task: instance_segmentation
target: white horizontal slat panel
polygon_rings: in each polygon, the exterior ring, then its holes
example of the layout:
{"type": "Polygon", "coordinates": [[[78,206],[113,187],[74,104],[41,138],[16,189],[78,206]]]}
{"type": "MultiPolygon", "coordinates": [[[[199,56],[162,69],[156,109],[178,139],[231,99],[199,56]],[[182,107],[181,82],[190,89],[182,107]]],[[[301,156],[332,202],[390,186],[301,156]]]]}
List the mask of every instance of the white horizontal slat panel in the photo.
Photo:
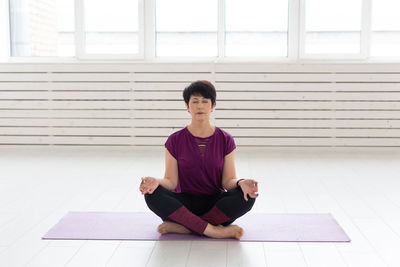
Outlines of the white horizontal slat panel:
{"type": "Polygon", "coordinates": [[[349,100],[356,101],[399,101],[400,99],[400,92],[367,92],[363,93],[357,92],[351,92],[341,93],[337,92],[335,93],[334,94],[334,99],[340,101],[351,101],[349,100]]]}
{"type": "MultiPolygon", "coordinates": [[[[339,119],[343,118],[368,119],[400,119],[400,111],[339,111],[297,111],[252,111],[246,110],[218,111],[217,109],[215,116],[216,119],[221,118],[227,118],[231,117],[240,118],[317,118],[334,118],[339,119]]],[[[136,113],[140,111],[136,111],[136,113]]]]}
{"type": "MultiPolygon", "coordinates": [[[[82,127],[78,128],[52,127],[0,127],[0,135],[13,135],[17,136],[30,135],[81,136],[151,136],[167,137],[180,128],[100,128],[94,128],[82,127]]],[[[236,137],[252,137],[256,138],[267,137],[371,137],[400,138],[400,129],[336,129],[332,128],[330,129],[229,129],[229,133],[236,137]]]]}
{"type": "Polygon", "coordinates": [[[90,137],[64,136],[66,137],[48,136],[0,136],[0,144],[6,144],[10,145],[13,144],[26,144],[45,145],[49,144],[54,145],[113,145],[134,145],[133,137],[97,137],[92,136],[90,137]]]}
{"type": "MultiPolygon", "coordinates": [[[[381,128],[383,129],[400,128],[400,120],[335,120],[327,119],[323,120],[319,119],[298,119],[294,120],[286,119],[218,119],[216,122],[217,126],[230,130],[237,128],[336,128],[361,128],[366,129],[381,128]]],[[[51,126],[58,127],[117,127],[137,127],[142,128],[151,127],[155,128],[172,127],[177,128],[186,126],[190,123],[190,119],[114,119],[75,119],[63,118],[51,119],[41,118],[37,119],[31,118],[18,118],[0,119],[0,126],[34,126],[47,127],[51,126]]]]}
{"type": "MultiPolygon", "coordinates": [[[[219,100],[333,100],[333,92],[321,92],[317,93],[301,92],[264,92],[254,92],[250,93],[246,92],[219,92],[217,96],[219,100]]],[[[169,100],[182,100],[182,92],[151,92],[135,91],[133,94],[135,99],[146,99],[169,100]]]]}
{"type": "Polygon", "coordinates": [[[376,146],[389,147],[400,147],[400,138],[339,138],[257,138],[259,139],[251,138],[237,138],[236,142],[238,145],[251,146],[340,146],[349,146],[372,147],[376,146]]]}
{"type": "MultiPolygon", "coordinates": [[[[63,137],[57,136],[4,136],[0,136],[0,144],[37,144],[82,145],[163,145],[165,142],[165,137],[112,137],[87,137],[67,136],[63,137]]],[[[250,146],[377,146],[400,147],[400,138],[323,138],[319,137],[309,138],[244,138],[237,137],[235,141],[237,145],[250,146]]]]}
{"type": "Polygon", "coordinates": [[[180,82],[172,82],[164,83],[160,82],[144,81],[146,82],[135,81],[132,85],[133,89],[136,91],[178,91],[182,93],[183,89],[188,86],[192,82],[184,82],[186,81],[180,82]]]}
{"type": "MultiPolygon", "coordinates": [[[[56,127],[57,128],[51,127],[0,127],[0,135],[73,135],[96,136],[131,136],[135,135],[136,130],[132,128],[115,128],[117,127],[109,128],[94,128],[82,127],[76,128],[68,127],[70,128],[56,127]]],[[[151,134],[153,130],[149,130],[147,134],[151,134]]]]}
{"type": "Polygon", "coordinates": [[[60,82],[71,81],[96,81],[94,82],[103,81],[108,82],[112,81],[116,82],[127,81],[186,81],[188,82],[201,79],[211,80],[211,73],[173,73],[173,76],[169,73],[0,73],[0,80],[8,82],[13,81],[56,81],[60,82]]]}
{"type": "Polygon", "coordinates": [[[213,81],[217,88],[217,107],[212,117],[216,124],[234,135],[238,145],[253,146],[397,146],[400,126],[400,77],[399,64],[362,64],[350,63],[332,64],[310,63],[306,64],[286,63],[281,64],[237,63],[100,63],[63,64],[0,64],[0,132],[1,144],[106,145],[163,145],[167,136],[191,122],[182,99],[182,91],[191,81],[204,79],[213,81]]]}
{"type": "Polygon", "coordinates": [[[39,81],[81,81],[102,81],[106,82],[113,81],[132,81],[134,76],[133,74],[129,73],[68,73],[0,73],[0,80],[5,81],[18,81],[22,82],[39,81]]]}
{"type": "MultiPolygon", "coordinates": [[[[247,118],[251,119],[258,118],[262,118],[266,119],[271,118],[299,118],[318,119],[323,118],[328,119],[332,118],[343,119],[347,118],[360,119],[400,119],[400,111],[347,111],[316,111],[312,110],[306,111],[292,111],[280,110],[276,111],[272,110],[259,110],[255,111],[247,110],[216,110],[213,116],[215,119],[232,118],[239,118],[243,119],[247,118]]],[[[164,110],[161,112],[153,110],[137,110],[131,112],[135,118],[189,118],[190,114],[185,111],[180,110],[176,111],[172,110],[164,110]]],[[[89,111],[95,114],[101,114],[102,111],[89,111]]],[[[87,113],[84,111],[79,111],[83,114],[87,113]]],[[[67,113],[73,111],[64,111],[67,113]]]]}
{"type": "MultiPolygon", "coordinates": [[[[357,146],[361,147],[365,146],[370,147],[400,147],[400,138],[396,139],[390,138],[239,138],[241,137],[235,139],[235,143],[240,146],[279,146],[283,147],[288,146],[320,146],[324,147],[337,146],[357,146]]],[[[135,145],[155,145],[159,146],[165,143],[165,137],[135,137],[134,142],[135,145]]]]}
{"type": "Polygon", "coordinates": [[[399,63],[369,63],[371,64],[363,63],[328,63],[330,64],[312,63],[299,64],[291,63],[239,63],[233,62],[235,63],[219,63],[215,65],[215,72],[278,72],[285,73],[308,72],[317,74],[326,72],[353,73],[381,73],[379,72],[388,73],[399,73],[399,63]]]}
{"type": "Polygon", "coordinates": [[[267,128],[330,128],[334,127],[343,128],[400,128],[400,120],[371,120],[365,119],[361,120],[353,119],[289,119],[284,119],[278,118],[280,119],[220,119],[216,120],[218,126],[225,128],[258,128],[262,127],[267,128]]]}
{"type": "MultiPolygon", "coordinates": [[[[361,100],[365,101],[368,100],[375,101],[379,100],[384,101],[400,101],[400,92],[348,92],[250,92],[218,92],[218,100],[262,100],[275,101],[279,100],[314,101],[323,100],[328,101],[337,100],[361,100]]],[[[134,91],[133,95],[135,99],[174,100],[182,100],[182,92],[178,91],[162,92],[154,92],[134,91]]]]}
{"type": "MultiPolygon", "coordinates": [[[[375,137],[373,136],[382,137],[391,137],[400,138],[400,129],[333,129],[335,128],[327,129],[253,129],[237,129],[229,129],[229,133],[236,137],[277,137],[281,136],[288,137],[358,137],[375,137]]],[[[167,137],[172,133],[173,129],[163,128],[156,129],[152,128],[137,128],[133,131],[134,135],[141,136],[162,136],[167,137]]]]}
{"type": "Polygon", "coordinates": [[[20,90],[41,91],[75,91],[73,90],[82,91],[101,91],[105,90],[112,91],[129,91],[134,87],[132,82],[111,82],[107,81],[99,82],[68,82],[20,82],[17,81],[13,82],[0,82],[0,91],[16,91],[20,90]]]}
{"type": "Polygon", "coordinates": [[[257,128],[356,128],[367,129],[380,128],[384,129],[389,128],[399,128],[400,124],[399,120],[375,120],[339,119],[335,120],[327,119],[242,119],[238,120],[222,119],[218,119],[217,122],[218,125],[223,128],[257,128]]]}
{"type": "Polygon", "coordinates": [[[183,127],[189,123],[190,123],[190,119],[159,119],[155,120],[143,119],[145,120],[129,118],[127,119],[104,118],[100,119],[64,118],[51,119],[43,118],[14,118],[4,119],[0,118],[0,126],[38,126],[45,127],[52,126],[59,127],[63,126],[76,127],[144,127],[183,127]]]}
{"type": "Polygon", "coordinates": [[[239,82],[241,83],[233,82],[229,83],[221,82],[216,82],[216,87],[218,91],[335,91],[339,92],[344,91],[359,91],[363,92],[368,91],[374,91],[383,92],[396,91],[394,92],[400,91],[400,83],[380,83],[378,84],[374,83],[334,83],[330,82],[316,83],[263,83],[239,82]]]}
{"type": "Polygon", "coordinates": [[[92,99],[90,100],[101,99],[106,100],[131,99],[133,96],[132,92],[76,92],[65,92],[43,91],[30,91],[26,92],[20,91],[16,91],[14,92],[0,92],[0,99],[41,99],[46,100],[55,99],[53,100],[62,99],[71,99],[79,100],[92,99]]]}
{"type": "MultiPolygon", "coordinates": [[[[315,110],[334,109],[361,109],[372,110],[376,109],[387,110],[400,109],[400,102],[371,102],[349,101],[344,102],[324,101],[244,101],[246,100],[238,101],[233,101],[217,100],[216,110],[229,109],[246,109],[250,110],[259,109],[311,109],[315,110]]],[[[186,109],[185,104],[182,100],[173,100],[169,101],[161,100],[153,100],[149,101],[145,100],[136,100],[134,103],[134,109],[186,109]]],[[[92,102],[86,105],[92,106],[97,102],[92,102]]],[[[74,105],[79,105],[79,101],[78,103],[74,103],[74,105]]],[[[0,101],[0,108],[2,103],[0,101]]]]}
{"type": "Polygon", "coordinates": [[[214,76],[210,73],[135,73],[134,77],[134,81],[143,82],[149,81],[154,82],[154,81],[163,82],[174,82],[181,81],[190,83],[190,82],[198,80],[212,80],[214,76]]]}
{"type": "Polygon", "coordinates": [[[354,74],[352,73],[332,73],[328,74],[324,73],[317,75],[313,73],[242,73],[216,73],[215,78],[216,81],[223,81],[246,82],[250,81],[259,82],[328,82],[400,82],[400,73],[375,73],[371,74],[359,73],[354,74]]]}
{"type": "Polygon", "coordinates": [[[2,110],[0,114],[0,118],[16,118],[20,117],[29,118],[132,118],[133,113],[132,111],[116,110],[2,110]]]}
{"type": "Polygon", "coordinates": [[[97,101],[85,100],[78,100],[80,101],[72,100],[51,100],[53,101],[27,100],[22,101],[20,100],[6,100],[0,101],[0,109],[133,109],[139,106],[131,100],[127,99],[128,100],[115,100],[111,101],[101,100],[97,101]]]}

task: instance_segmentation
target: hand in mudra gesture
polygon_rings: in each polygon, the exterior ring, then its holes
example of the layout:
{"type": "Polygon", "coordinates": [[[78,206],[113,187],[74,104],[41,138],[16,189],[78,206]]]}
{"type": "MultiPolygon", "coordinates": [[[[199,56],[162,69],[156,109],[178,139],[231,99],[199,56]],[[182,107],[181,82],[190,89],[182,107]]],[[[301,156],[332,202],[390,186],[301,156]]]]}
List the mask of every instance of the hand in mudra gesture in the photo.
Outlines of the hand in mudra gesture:
{"type": "Polygon", "coordinates": [[[152,194],[156,189],[159,185],[159,183],[158,179],[151,177],[142,177],[142,181],[139,188],[142,194],[152,194]]]}
{"type": "Polygon", "coordinates": [[[250,196],[252,198],[257,198],[258,196],[258,182],[252,179],[244,179],[246,180],[241,180],[238,184],[241,188],[243,192],[245,201],[248,201],[248,196],[250,196]]]}

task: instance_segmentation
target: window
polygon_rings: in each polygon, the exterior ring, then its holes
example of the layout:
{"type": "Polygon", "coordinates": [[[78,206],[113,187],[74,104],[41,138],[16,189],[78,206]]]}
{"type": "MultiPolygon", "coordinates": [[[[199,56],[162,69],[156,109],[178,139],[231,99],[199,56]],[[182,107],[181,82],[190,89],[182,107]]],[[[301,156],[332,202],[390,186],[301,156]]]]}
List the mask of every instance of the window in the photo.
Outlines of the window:
{"type": "Polygon", "coordinates": [[[400,21],[398,11],[400,7],[400,4],[398,0],[374,0],[372,3],[372,18],[371,23],[372,27],[371,38],[371,56],[400,56],[400,21]]]}
{"type": "Polygon", "coordinates": [[[5,59],[9,56],[16,58],[21,57],[45,58],[70,57],[78,59],[133,59],[148,60],[174,58],[186,59],[191,58],[241,59],[246,60],[258,59],[265,60],[287,59],[291,60],[314,59],[384,59],[400,57],[400,23],[398,12],[400,5],[399,0],[205,0],[17,0],[0,1],[0,14],[0,57],[5,59]]]}
{"type": "Polygon", "coordinates": [[[87,54],[135,54],[139,53],[139,29],[138,6],[138,0],[115,0],[111,1],[107,0],[84,0],[84,24],[84,40],[85,46],[83,51],[87,54]]]}
{"type": "Polygon", "coordinates": [[[214,0],[156,0],[156,56],[167,56],[216,57],[218,54],[217,32],[218,28],[218,1],[214,0]]]}
{"type": "Polygon", "coordinates": [[[304,42],[305,54],[361,54],[361,28],[362,0],[305,0],[305,38],[304,42]]]}
{"type": "Polygon", "coordinates": [[[276,0],[250,0],[246,1],[238,0],[226,0],[225,3],[225,56],[248,56],[252,57],[267,56],[277,56],[286,57],[288,49],[288,1],[276,0]]]}
{"type": "Polygon", "coordinates": [[[74,1],[68,0],[12,0],[9,2],[10,8],[10,22],[11,56],[18,57],[54,57],[75,56],[74,24],[74,1]]]}

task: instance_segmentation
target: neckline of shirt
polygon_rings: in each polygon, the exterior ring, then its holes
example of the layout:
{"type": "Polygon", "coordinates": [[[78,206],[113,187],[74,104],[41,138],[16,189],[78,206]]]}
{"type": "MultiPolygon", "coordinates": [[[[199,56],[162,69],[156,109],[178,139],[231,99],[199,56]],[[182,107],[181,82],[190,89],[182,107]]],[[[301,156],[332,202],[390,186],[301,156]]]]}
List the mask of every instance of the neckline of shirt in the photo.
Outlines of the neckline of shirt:
{"type": "Polygon", "coordinates": [[[185,128],[188,133],[193,137],[199,139],[208,139],[212,138],[215,134],[217,130],[217,126],[216,125],[213,133],[213,134],[207,137],[199,137],[195,136],[188,130],[188,126],[185,127],[185,128]]]}

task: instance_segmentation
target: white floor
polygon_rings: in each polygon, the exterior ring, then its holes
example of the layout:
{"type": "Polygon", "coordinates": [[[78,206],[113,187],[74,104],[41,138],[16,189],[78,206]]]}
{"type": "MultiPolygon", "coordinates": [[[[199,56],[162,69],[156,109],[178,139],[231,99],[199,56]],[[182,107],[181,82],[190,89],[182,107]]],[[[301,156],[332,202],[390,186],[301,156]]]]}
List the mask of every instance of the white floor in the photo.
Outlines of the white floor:
{"type": "Polygon", "coordinates": [[[0,266],[52,266],[209,266],[336,266],[400,266],[400,151],[360,149],[351,151],[338,149],[332,151],[320,149],[292,150],[260,150],[237,148],[237,172],[240,177],[253,177],[259,180],[260,194],[252,212],[291,213],[332,213],[351,238],[352,243],[284,243],[276,242],[256,243],[234,242],[206,242],[66,241],[55,241],[41,240],[42,235],[69,211],[147,211],[144,201],[137,188],[141,177],[146,175],[158,177],[163,176],[163,149],[127,148],[20,147],[0,147],[0,266]]]}

